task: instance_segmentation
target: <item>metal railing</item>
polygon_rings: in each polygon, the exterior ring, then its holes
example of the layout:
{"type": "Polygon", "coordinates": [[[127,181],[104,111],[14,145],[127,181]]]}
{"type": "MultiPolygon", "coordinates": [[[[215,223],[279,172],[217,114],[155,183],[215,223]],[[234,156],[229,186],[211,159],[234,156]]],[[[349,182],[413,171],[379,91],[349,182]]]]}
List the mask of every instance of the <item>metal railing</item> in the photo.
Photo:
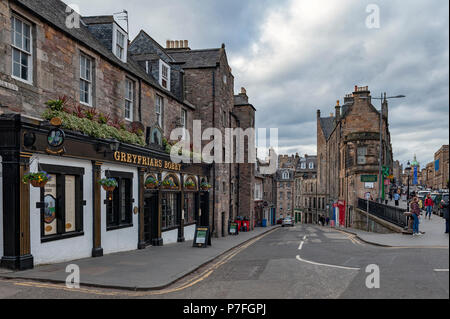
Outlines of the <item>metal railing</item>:
{"type": "MultiPolygon", "coordinates": [[[[407,227],[407,218],[404,214],[406,210],[391,206],[378,203],[373,201],[369,201],[369,214],[377,217],[391,223],[401,227],[407,227]]],[[[367,212],[367,200],[358,198],[358,208],[363,211],[367,212]]]]}

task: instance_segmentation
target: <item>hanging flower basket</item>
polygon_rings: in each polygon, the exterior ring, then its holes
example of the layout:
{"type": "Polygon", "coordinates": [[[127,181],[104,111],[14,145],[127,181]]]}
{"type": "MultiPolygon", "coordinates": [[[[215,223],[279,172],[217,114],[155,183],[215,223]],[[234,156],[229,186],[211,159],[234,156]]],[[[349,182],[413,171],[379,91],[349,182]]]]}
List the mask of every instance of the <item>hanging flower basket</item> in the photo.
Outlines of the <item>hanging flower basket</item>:
{"type": "Polygon", "coordinates": [[[148,177],[145,181],[145,188],[148,189],[154,189],[158,188],[159,184],[160,184],[158,180],[153,177],[148,177]]]}
{"type": "Polygon", "coordinates": [[[200,186],[200,189],[203,191],[208,191],[213,187],[208,183],[204,183],[206,182],[202,183],[200,186]]]}
{"type": "Polygon", "coordinates": [[[187,181],[186,183],[185,181],[184,187],[189,190],[195,190],[195,183],[192,181],[187,181]]]}
{"type": "Polygon", "coordinates": [[[50,179],[50,177],[47,173],[42,171],[43,172],[31,173],[25,174],[22,181],[26,184],[29,183],[34,187],[39,188],[44,188],[47,183],[50,179]]]}
{"type": "Polygon", "coordinates": [[[167,181],[163,181],[162,185],[163,189],[167,189],[176,190],[178,189],[178,187],[174,182],[170,180],[165,180],[167,181]]]}
{"type": "Polygon", "coordinates": [[[109,192],[113,192],[118,185],[117,181],[113,178],[105,178],[98,181],[98,183],[102,186],[105,191],[109,192]]]}

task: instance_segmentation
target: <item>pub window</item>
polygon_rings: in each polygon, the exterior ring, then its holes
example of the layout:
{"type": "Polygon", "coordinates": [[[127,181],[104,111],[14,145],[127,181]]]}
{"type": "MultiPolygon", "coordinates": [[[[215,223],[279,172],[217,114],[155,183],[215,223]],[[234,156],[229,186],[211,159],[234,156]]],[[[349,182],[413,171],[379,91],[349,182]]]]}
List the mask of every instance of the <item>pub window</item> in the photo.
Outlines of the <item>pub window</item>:
{"type": "Polygon", "coordinates": [[[108,171],[106,175],[109,178],[113,178],[117,181],[118,185],[112,193],[111,200],[107,200],[106,211],[107,231],[119,228],[132,227],[132,204],[133,174],[128,173],[108,171]]]}
{"type": "Polygon", "coordinates": [[[16,16],[11,16],[11,35],[12,57],[12,76],[17,79],[27,82],[31,84],[32,80],[32,43],[31,24],[22,19],[21,19],[16,16]]]}
{"type": "Polygon", "coordinates": [[[42,242],[67,238],[70,237],[83,235],[83,208],[84,204],[83,195],[83,181],[84,169],[64,166],[59,166],[40,164],[40,168],[48,173],[50,177],[49,181],[41,191],[41,226],[41,238],[42,242]]]}
{"type": "Polygon", "coordinates": [[[184,208],[185,212],[184,216],[185,222],[186,224],[190,224],[195,222],[195,213],[196,207],[195,196],[196,192],[185,192],[184,199],[185,203],[184,208]]]}
{"type": "Polygon", "coordinates": [[[178,209],[178,194],[171,192],[162,192],[162,229],[165,230],[177,227],[178,225],[177,215],[178,209]]]}

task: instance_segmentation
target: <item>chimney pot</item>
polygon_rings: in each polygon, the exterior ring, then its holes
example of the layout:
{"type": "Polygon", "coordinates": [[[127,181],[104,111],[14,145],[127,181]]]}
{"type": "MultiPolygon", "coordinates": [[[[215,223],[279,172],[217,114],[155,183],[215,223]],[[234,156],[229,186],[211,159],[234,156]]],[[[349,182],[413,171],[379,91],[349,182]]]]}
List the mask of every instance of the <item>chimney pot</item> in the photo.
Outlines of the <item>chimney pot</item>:
{"type": "Polygon", "coordinates": [[[170,48],[170,40],[167,40],[166,43],[166,48],[170,48]]]}
{"type": "Polygon", "coordinates": [[[179,41],[177,40],[175,40],[175,48],[179,48],[179,41]]]}
{"type": "Polygon", "coordinates": [[[246,94],[246,89],[243,87],[241,87],[241,94],[246,94]]]}

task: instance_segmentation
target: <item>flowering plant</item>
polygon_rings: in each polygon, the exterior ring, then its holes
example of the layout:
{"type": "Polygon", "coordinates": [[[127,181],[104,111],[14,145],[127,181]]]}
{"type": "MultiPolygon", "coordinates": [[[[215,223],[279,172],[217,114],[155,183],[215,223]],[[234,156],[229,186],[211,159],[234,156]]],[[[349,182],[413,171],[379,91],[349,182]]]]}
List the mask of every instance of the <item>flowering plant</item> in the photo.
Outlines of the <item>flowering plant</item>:
{"type": "Polygon", "coordinates": [[[166,180],[162,182],[162,186],[165,188],[172,188],[172,189],[177,187],[175,183],[172,180],[168,179],[170,180],[166,180]]]}
{"type": "Polygon", "coordinates": [[[30,183],[35,187],[44,187],[45,185],[51,178],[46,172],[42,171],[41,172],[25,174],[22,180],[24,184],[30,183]]]}
{"type": "Polygon", "coordinates": [[[187,188],[191,189],[195,188],[195,183],[191,180],[189,180],[185,182],[184,186],[187,188]]]}
{"type": "Polygon", "coordinates": [[[203,190],[208,190],[213,187],[209,184],[210,183],[204,182],[202,184],[201,182],[200,188],[203,190]]]}
{"type": "Polygon", "coordinates": [[[98,182],[104,189],[108,191],[112,191],[118,186],[118,182],[113,178],[105,178],[98,181],[98,182]]]}
{"type": "Polygon", "coordinates": [[[147,188],[154,188],[160,185],[159,181],[152,176],[149,176],[145,181],[145,183],[144,183],[147,188]]]}

